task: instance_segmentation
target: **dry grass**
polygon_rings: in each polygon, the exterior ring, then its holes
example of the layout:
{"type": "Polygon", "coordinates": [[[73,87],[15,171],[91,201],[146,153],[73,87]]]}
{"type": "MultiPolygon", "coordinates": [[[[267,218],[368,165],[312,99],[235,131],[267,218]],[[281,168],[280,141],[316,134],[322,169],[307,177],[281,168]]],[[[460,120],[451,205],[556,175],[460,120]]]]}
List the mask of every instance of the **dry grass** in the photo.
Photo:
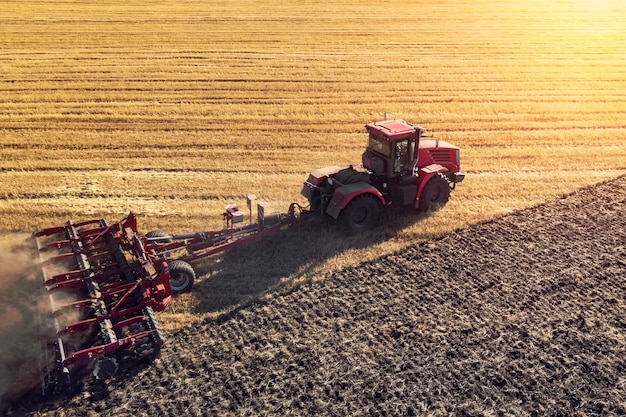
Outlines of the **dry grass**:
{"type": "MultiPolygon", "coordinates": [[[[132,209],[147,215],[141,221],[145,231],[158,227],[172,232],[209,229],[221,226],[219,215],[227,202],[241,202],[252,192],[283,207],[298,200],[301,183],[310,170],[326,165],[358,164],[365,139],[363,124],[382,118],[383,112],[422,125],[427,131],[462,147],[462,164],[469,177],[454,191],[451,203],[438,215],[418,221],[404,219],[361,239],[347,239],[331,230],[294,232],[283,240],[305,247],[309,253],[260,268],[251,261],[229,274],[233,285],[223,288],[227,300],[210,307],[198,297],[210,292],[215,265],[204,265],[205,279],[195,294],[179,300],[171,313],[192,317],[221,312],[273,290],[404,247],[423,239],[541,202],[589,184],[618,176],[625,171],[626,70],[623,63],[625,5],[618,1],[518,1],[500,5],[490,1],[402,2],[263,2],[173,1],[23,2],[3,0],[0,21],[0,232],[30,231],[66,220],[97,216],[117,219],[132,209]]],[[[241,255],[263,263],[264,257],[251,251],[241,255]]],[[[237,263],[221,260],[234,269],[237,263]]]]}

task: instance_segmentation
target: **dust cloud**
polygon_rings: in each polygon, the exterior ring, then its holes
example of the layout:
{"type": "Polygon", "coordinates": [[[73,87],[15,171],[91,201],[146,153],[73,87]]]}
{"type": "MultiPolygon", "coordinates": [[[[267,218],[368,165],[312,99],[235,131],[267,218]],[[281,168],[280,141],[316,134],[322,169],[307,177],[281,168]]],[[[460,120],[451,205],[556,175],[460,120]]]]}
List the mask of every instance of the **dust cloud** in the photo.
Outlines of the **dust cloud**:
{"type": "Polygon", "coordinates": [[[42,305],[40,296],[42,287],[39,281],[39,261],[35,248],[29,248],[27,235],[17,235],[0,241],[0,410],[9,405],[11,401],[28,389],[35,387],[40,381],[38,365],[43,330],[40,328],[42,305]]]}

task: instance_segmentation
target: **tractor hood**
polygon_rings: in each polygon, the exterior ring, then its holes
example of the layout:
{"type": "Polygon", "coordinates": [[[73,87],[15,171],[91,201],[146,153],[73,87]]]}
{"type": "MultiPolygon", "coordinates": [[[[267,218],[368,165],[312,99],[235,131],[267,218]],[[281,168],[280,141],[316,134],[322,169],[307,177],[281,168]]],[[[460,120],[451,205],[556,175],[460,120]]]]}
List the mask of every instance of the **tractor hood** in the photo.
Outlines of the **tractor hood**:
{"type": "Polygon", "coordinates": [[[444,141],[438,140],[421,140],[419,144],[418,157],[418,162],[419,166],[425,166],[431,164],[438,164],[443,166],[452,172],[460,172],[460,149],[459,147],[444,141]]]}

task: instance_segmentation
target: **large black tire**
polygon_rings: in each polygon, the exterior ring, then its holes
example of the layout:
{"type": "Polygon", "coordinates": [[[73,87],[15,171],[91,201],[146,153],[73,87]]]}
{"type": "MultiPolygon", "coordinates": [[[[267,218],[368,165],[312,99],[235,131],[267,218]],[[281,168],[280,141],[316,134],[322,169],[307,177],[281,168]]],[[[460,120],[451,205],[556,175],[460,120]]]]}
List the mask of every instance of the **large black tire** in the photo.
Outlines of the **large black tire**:
{"type": "Polygon", "coordinates": [[[449,199],[451,190],[448,180],[443,174],[438,173],[429,180],[424,187],[420,196],[419,207],[420,211],[426,213],[436,211],[445,206],[449,199]]]}
{"type": "MultiPolygon", "coordinates": [[[[153,238],[166,237],[170,236],[169,234],[162,230],[157,229],[149,232],[145,235],[148,238],[153,238]]],[[[166,239],[161,239],[153,241],[153,242],[162,243],[170,243],[172,240],[168,238],[164,238],[166,239]]]]}
{"type": "Polygon", "coordinates": [[[377,197],[370,194],[365,194],[355,197],[340,214],[340,219],[341,221],[350,233],[361,233],[374,227],[378,222],[380,214],[381,204],[377,197]]]}
{"type": "Polygon", "coordinates": [[[196,276],[195,272],[191,266],[191,265],[184,261],[178,260],[173,260],[168,263],[170,272],[170,282],[173,293],[178,294],[190,291],[194,283],[196,276]]]}

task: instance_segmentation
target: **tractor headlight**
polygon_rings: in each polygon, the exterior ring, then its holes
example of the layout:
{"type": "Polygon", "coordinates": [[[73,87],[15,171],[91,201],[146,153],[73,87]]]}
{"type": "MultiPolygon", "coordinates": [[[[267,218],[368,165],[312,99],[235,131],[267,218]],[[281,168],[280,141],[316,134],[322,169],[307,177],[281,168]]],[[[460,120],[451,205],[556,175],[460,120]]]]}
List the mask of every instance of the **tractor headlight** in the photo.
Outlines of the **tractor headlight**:
{"type": "Polygon", "coordinates": [[[460,149],[456,149],[455,152],[455,157],[457,166],[460,171],[460,165],[461,167],[460,160],[460,149]]]}

